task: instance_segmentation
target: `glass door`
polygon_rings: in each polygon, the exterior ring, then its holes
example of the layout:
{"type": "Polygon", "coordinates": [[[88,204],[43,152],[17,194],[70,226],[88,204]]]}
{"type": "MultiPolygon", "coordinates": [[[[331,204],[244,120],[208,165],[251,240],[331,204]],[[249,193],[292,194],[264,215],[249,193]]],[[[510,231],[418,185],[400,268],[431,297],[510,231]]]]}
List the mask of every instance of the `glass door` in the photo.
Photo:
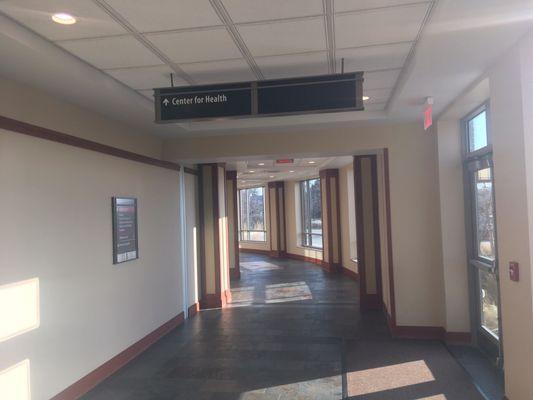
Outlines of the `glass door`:
{"type": "Polygon", "coordinates": [[[468,220],[469,242],[468,250],[473,322],[474,341],[498,366],[502,367],[500,300],[497,249],[496,245],[497,241],[494,199],[494,189],[492,154],[487,126],[487,109],[483,107],[466,120],[466,148],[465,157],[466,199],[468,220]]]}

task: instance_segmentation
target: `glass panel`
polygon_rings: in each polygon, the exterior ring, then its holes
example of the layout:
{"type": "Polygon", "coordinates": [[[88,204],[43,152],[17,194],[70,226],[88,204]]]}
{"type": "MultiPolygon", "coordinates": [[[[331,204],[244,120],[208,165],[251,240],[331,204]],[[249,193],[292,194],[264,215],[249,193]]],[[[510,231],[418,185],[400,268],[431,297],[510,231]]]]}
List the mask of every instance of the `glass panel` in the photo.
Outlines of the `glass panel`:
{"type": "Polygon", "coordinates": [[[487,146],[488,142],[486,120],[486,111],[483,111],[468,121],[468,134],[469,152],[475,151],[487,146]]]}
{"type": "Polygon", "coordinates": [[[257,187],[259,188],[241,189],[239,193],[239,209],[240,231],[240,241],[266,241],[265,223],[264,194],[264,187],[257,187]]]}
{"type": "Polygon", "coordinates": [[[300,182],[301,219],[302,241],[302,246],[309,247],[322,248],[322,225],[320,179],[312,179],[310,180],[300,182]]]}
{"type": "Polygon", "coordinates": [[[483,269],[479,269],[480,310],[481,322],[481,326],[497,338],[499,338],[498,309],[498,284],[494,273],[487,271],[483,269]]]}
{"type": "Polygon", "coordinates": [[[492,261],[495,259],[495,241],[493,203],[493,192],[492,173],[491,168],[485,168],[474,173],[475,184],[474,188],[475,192],[476,234],[476,245],[477,256],[492,261]]]}

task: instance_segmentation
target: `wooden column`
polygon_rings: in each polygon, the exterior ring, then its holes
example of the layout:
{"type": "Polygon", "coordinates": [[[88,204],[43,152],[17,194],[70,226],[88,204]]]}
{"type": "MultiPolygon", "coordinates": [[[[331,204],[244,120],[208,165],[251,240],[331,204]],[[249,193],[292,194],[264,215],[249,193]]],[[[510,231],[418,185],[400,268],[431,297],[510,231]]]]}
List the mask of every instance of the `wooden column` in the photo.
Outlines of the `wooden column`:
{"type": "Polygon", "coordinates": [[[240,279],[239,241],[238,238],[238,199],[237,176],[237,171],[226,171],[226,184],[228,220],[229,236],[228,234],[229,250],[229,264],[230,276],[235,279],[240,279]]]}
{"type": "Polygon", "coordinates": [[[320,171],[321,196],[322,202],[322,220],[323,242],[323,254],[322,267],[329,272],[334,272],[339,271],[342,264],[341,237],[341,231],[339,185],[339,173],[338,169],[328,169],[320,171]]]}
{"type": "Polygon", "coordinates": [[[380,242],[378,196],[377,167],[377,155],[365,155],[363,156],[354,156],[354,183],[355,195],[358,268],[360,279],[360,299],[361,309],[382,309],[382,302],[381,247],[380,242]]]}
{"type": "Polygon", "coordinates": [[[200,309],[224,307],[231,296],[229,282],[229,235],[226,202],[226,173],[224,164],[201,164],[199,168],[199,193],[200,231],[199,238],[200,242],[199,255],[201,275],[201,288],[200,309]]]}
{"type": "Polygon", "coordinates": [[[269,233],[270,249],[270,256],[278,258],[285,257],[286,255],[286,233],[285,210],[285,189],[283,180],[276,182],[269,182],[268,185],[269,216],[270,235],[269,233]]]}

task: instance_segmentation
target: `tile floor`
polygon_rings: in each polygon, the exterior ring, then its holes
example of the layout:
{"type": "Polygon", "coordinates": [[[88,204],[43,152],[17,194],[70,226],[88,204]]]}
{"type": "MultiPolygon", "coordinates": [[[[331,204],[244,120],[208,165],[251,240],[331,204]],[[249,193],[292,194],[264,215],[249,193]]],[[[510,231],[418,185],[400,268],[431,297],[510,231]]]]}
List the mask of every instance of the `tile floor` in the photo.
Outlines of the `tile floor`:
{"type": "Polygon", "coordinates": [[[314,264],[290,260],[277,261],[243,253],[242,262],[255,264],[252,268],[243,268],[241,281],[232,282],[233,305],[225,309],[203,311],[161,340],[125,367],[88,393],[83,399],[90,400],[208,399],[213,400],[237,399],[246,400],[330,399],[405,400],[425,399],[438,400],[479,400],[483,399],[464,371],[441,342],[397,340],[390,339],[385,320],[380,312],[360,314],[357,302],[357,284],[345,276],[327,274],[314,264]],[[261,262],[271,264],[262,269],[261,262]]]}

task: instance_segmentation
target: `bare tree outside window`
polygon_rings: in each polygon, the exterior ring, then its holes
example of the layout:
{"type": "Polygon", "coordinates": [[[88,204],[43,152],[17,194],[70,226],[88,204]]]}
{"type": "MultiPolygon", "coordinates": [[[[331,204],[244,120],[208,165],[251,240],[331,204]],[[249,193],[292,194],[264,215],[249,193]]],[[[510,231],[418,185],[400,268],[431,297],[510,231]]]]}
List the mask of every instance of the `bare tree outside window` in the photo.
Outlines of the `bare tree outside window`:
{"type": "Polygon", "coordinates": [[[322,238],[322,213],[321,200],[320,179],[312,179],[300,182],[301,217],[301,231],[302,235],[301,242],[302,246],[307,247],[317,248],[321,249],[323,247],[322,238]]]}
{"type": "Polygon", "coordinates": [[[239,236],[241,241],[258,241],[262,242],[266,241],[265,218],[264,189],[263,186],[254,188],[241,189],[239,192],[239,213],[240,227],[239,236]]]}

